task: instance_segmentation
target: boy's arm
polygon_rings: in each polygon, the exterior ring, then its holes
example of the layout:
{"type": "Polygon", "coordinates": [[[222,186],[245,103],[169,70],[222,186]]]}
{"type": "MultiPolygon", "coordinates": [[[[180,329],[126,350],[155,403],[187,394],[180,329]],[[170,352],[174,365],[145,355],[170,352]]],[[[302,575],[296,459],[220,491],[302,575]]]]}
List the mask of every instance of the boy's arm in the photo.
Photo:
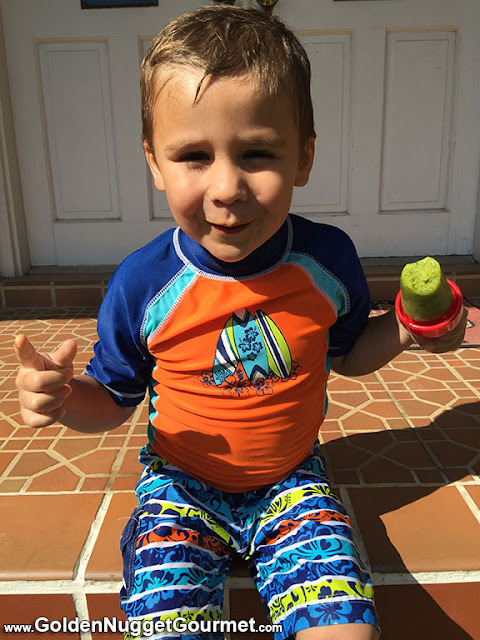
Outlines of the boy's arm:
{"type": "MultiPolygon", "coordinates": [[[[347,376],[362,376],[377,370],[386,364],[415,342],[409,332],[405,329],[396,316],[395,309],[393,308],[386,313],[369,318],[353,347],[348,353],[340,357],[331,357],[330,361],[332,369],[339,374],[347,376]]],[[[454,350],[460,347],[464,336],[468,312],[464,310],[463,318],[456,328],[444,336],[436,339],[416,339],[419,345],[430,352],[441,353],[454,350]]]]}
{"type": "Polygon", "coordinates": [[[73,363],[77,348],[74,340],[68,340],[52,353],[45,355],[39,354],[24,335],[18,335],[15,341],[15,350],[19,366],[16,383],[19,393],[19,399],[22,418],[27,425],[36,428],[41,428],[59,422],[75,430],[89,433],[100,432],[112,429],[125,422],[136,407],[122,407],[116,404],[106,389],[95,378],[85,375],[73,377],[73,363]]]}
{"type": "Polygon", "coordinates": [[[133,413],[136,407],[122,407],[115,402],[104,386],[92,377],[87,375],[73,377],[70,383],[72,392],[64,404],[65,414],[59,421],[66,426],[72,429],[86,433],[102,432],[113,429],[123,424],[133,413]]]}

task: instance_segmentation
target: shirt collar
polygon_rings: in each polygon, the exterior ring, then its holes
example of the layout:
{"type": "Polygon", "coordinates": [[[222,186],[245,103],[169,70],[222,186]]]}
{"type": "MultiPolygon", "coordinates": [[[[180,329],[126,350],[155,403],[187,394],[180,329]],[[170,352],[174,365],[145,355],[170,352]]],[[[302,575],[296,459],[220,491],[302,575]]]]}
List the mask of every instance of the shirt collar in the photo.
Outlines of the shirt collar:
{"type": "Polygon", "coordinates": [[[178,228],[175,230],[174,237],[175,248],[181,260],[189,266],[206,274],[235,278],[251,277],[273,269],[281,262],[291,246],[292,238],[292,227],[291,222],[288,217],[281,228],[265,243],[242,260],[234,262],[227,262],[217,259],[203,247],[178,228]]]}

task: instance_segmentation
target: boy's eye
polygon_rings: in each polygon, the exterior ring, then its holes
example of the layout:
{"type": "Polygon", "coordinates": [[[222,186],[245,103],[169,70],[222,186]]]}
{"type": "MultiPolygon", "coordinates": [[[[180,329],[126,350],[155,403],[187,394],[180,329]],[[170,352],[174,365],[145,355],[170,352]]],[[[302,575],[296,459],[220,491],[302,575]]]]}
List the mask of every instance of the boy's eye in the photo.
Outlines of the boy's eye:
{"type": "Polygon", "coordinates": [[[274,158],[275,156],[272,152],[265,150],[260,149],[256,150],[252,150],[245,153],[245,158],[249,159],[254,158],[252,159],[259,158],[274,158]]]}
{"type": "Polygon", "coordinates": [[[209,160],[209,155],[204,152],[188,152],[179,157],[179,162],[189,162],[194,163],[209,160]]]}

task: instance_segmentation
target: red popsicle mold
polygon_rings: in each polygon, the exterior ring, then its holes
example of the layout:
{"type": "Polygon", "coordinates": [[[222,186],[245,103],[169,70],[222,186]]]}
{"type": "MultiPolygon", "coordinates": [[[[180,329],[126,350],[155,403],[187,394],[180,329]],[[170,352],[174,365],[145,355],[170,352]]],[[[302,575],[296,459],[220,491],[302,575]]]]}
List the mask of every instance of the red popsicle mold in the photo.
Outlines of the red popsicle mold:
{"type": "Polygon", "coordinates": [[[452,302],[447,312],[440,317],[429,321],[416,321],[406,314],[403,309],[401,299],[401,291],[398,292],[395,301],[395,307],[397,315],[404,326],[414,335],[427,338],[436,338],[444,335],[455,328],[462,318],[463,306],[463,296],[458,286],[452,281],[448,279],[447,280],[452,292],[452,302]]]}

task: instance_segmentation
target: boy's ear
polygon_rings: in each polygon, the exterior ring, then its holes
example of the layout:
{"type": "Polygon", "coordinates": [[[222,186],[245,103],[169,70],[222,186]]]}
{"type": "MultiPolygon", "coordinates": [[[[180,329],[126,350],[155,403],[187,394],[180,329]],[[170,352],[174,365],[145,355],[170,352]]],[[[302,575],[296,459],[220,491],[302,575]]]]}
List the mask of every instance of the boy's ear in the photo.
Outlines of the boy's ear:
{"type": "Polygon", "coordinates": [[[155,186],[159,191],[165,191],[164,181],[161,173],[156,162],[154,154],[149,145],[147,141],[143,141],[143,145],[145,156],[153,178],[155,186]]]}
{"type": "Polygon", "coordinates": [[[307,141],[303,150],[300,156],[299,163],[295,180],[294,185],[299,187],[304,186],[308,183],[309,177],[313,164],[315,152],[315,138],[312,137],[307,141]]]}

